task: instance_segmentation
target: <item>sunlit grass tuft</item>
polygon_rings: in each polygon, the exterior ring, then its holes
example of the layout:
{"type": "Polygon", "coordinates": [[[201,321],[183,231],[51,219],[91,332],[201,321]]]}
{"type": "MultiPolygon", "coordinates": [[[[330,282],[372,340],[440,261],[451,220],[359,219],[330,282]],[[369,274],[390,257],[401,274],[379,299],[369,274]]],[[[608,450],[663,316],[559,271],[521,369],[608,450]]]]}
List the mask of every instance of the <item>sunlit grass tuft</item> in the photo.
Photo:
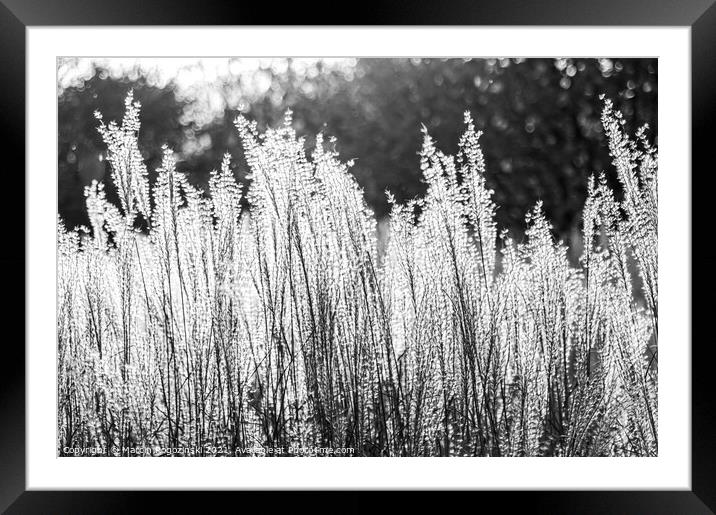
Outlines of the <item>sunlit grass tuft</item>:
{"type": "Polygon", "coordinates": [[[625,133],[621,117],[606,100],[602,119],[624,198],[619,202],[603,174],[590,180],[583,218],[583,251],[578,268],[570,265],[567,245],[554,239],[540,202],[526,215],[526,238],[518,243],[498,229],[478,133],[468,113],[456,157],[442,153],[425,129],[419,164],[429,188],[425,197],[402,205],[392,199],[387,242],[378,243],[378,225],[349,169],[319,134],[311,154],[293,131],[290,111],[282,126],[259,133],[255,124],[239,116],[236,123],[251,172],[251,185],[245,194],[232,176],[229,155],[210,176],[207,193],[197,190],[177,171],[173,153],[166,147],[156,183],[150,186],[137,141],[140,107],[129,94],[123,123],[99,123],[120,205],[108,202],[102,184],[94,183],[85,190],[91,228],[68,229],[58,222],[58,448],[100,446],[109,455],[127,455],[136,447],[194,447],[209,455],[246,447],[351,447],[358,456],[652,456],[657,454],[657,154],[641,129],[633,139],[625,133]]]}

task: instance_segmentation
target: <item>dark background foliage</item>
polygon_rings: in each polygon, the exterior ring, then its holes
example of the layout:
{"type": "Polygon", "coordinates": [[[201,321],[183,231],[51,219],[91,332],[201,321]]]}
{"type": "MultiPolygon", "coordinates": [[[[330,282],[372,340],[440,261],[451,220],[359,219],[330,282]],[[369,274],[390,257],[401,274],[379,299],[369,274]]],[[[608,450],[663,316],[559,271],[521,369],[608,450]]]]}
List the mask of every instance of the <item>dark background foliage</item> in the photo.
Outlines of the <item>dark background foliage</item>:
{"type": "Polygon", "coordinates": [[[192,184],[205,185],[210,171],[219,166],[224,151],[232,154],[236,178],[245,182],[247,167],[233,122],[239,112],[258,122],[260,128],[280,124],[287,108],[293,109],[294,127],[312,145],[314,135],[321,130],[336,138],[341,159],[356,159],[352,170],[379,218],[387,214],[386,188],[402,201],[424,194],[417,154],[421,145],[420,124],[424,124],[443,151],[454,153],[463,127],[463,111],[469,110],[484,133],[481,140],[486,159],[488,184],[495,190],[498,224],[520,235],[525,213],[541,198],[557,233],[569,237],[578,228],[589,175],[606,169],[615,180],[600,120],[601,93],[612,99],[625,118],[630,132],[648,122],[651,139],[657,144],[657,59],[358,59],[351,62],[348,71],[317,63],[299,70],[289,58],[278,68],[265,63],[255,71],[265,83],[260,95],[245,93],[250,81],[241,71],[215,80],[210,95],[200,89],[182,92],[174,79],[162,84],[138,68],[119,75],[95,64],[89,75],[58,91],[58,153],[59,213],[69,226],[87,223],[82,188],[95,178],[110,183],[108,165],[100,159],[105,148],[96,130],[95,109],[103,113],[105,120],[121,119],[125,96],[131,88],[143,105],[140,144],[152,178],[161,158],[161,145],[166,143],[178,152],[179,170],[187,173],[192,184]]]}

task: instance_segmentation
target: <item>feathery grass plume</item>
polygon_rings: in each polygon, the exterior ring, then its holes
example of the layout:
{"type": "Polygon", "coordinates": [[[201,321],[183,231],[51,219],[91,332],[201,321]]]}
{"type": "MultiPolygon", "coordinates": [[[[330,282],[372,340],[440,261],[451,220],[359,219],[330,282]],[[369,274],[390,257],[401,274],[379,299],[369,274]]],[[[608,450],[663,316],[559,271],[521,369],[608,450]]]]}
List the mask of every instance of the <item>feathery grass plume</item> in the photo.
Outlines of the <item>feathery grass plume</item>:
{"type": "Polygon", "coordinates": [[[614,110],[612,101],[605,98],[602,122],[609,141],[609,148],[618,177],[624,192],[624,199],[620,206],[626,216],[623,222],[625,235],[636,260],[641,278],[645,298],[656,323],[658,310],[657,251],[658,203],[657,190],[657,152],[647,140],[646,133],[648,126],[641,127],[636,134],[636,139],[630,138],[623,130],[625,122],[621,113],[614,110]]]}
{"type": "Polygon", "coordinates": [[[147,170],[138,147],[137,135],[140,128],[140,103],[133,100],[133,94],[131,90],[125,100],[125,113],[121,126],[113,121],[108,124],[104,124],[102,114],[96,111],[95,116],[100,123],[98,131],[107,147],[107,159],[111,165],[111,175],[118,192],[123,212],[132,222],[135,215],[139,212],[148,221],[151,216],[151,209],[149,199],[149,188],[147,176],[147,170]]]}

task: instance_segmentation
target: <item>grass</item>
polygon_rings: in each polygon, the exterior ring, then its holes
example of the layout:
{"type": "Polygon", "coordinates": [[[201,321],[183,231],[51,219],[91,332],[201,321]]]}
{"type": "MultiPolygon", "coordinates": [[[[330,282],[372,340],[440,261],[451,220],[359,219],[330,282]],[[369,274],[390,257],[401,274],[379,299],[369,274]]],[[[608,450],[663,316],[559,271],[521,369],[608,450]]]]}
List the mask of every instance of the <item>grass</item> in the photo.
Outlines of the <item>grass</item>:
{"type": "Polygon", "coordinates": [[[539,203],[526,216],[526,238],[518,243],[497,228],[479,137],[468,113],[457,156],[444,155],[425,130],[419,165],[428,185],[427,196],[402,205],[392,201],[387,242],[378,241],[378,225],[349,169],[319,136],[310,155],[291,127],[290,112],[282,126],[259,133],[255,124],[241,117],[235,121],[251,171],[251,184],[245,196],[233,178],[228,155],[210,178],[207,192],[198,191],[176,170],[173,152],[166,148],[156,184],[150,184],[137,142],[140,107],[129,94],[123,122],[106,124],[98,114],[119,206],[107,200],[102,184],[93,183],[85,191],[91,227],[70,229],[58,221],[58,453],[64,456],[68,448],[97,447],[106,455],[134,455],[132,449],[191,447],[200,455],[231,454],[236,448],[352,448],[357,456],[655,456],[658,448],[657,371],[657,154],[642,129],[632,138],[625,133],[621,116],[606,99],[602,120],[624,197],[618,200],[603,174],[590,180],[583,216],[583,251],[578,267],[569,265],[567,245],[555,239],[539,203]]]}

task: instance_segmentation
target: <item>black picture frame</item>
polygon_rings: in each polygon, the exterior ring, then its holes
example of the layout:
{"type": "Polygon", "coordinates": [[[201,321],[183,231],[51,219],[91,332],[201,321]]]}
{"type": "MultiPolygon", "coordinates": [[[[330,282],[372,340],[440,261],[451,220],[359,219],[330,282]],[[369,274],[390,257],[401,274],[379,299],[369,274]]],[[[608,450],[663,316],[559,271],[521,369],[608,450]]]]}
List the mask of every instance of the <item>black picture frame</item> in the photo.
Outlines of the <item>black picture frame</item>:
{"type": "MultiPolygon", "coordinates": [[[[708,209],[712,202],[705,180],[714,172],[710,148],[715,137],[712,121],[716,108],[716,0],[601,0],[546,0],[529,2],[524,0],[456,1],[366,1],[344,5],[342,15],[338,4],[319,1],[291,6],[239,1],[228,4],[212,0],[199,3],[177,0],[63,0],[0,0],[0,92],[2,121],[0,125],[3,171],[2,183],[7,191],[2,203],[4,251],[0,254],[4,291],[3,323],[0,383],[0,508],[8,513],[121,513],[144,511],[153,502],[164,511],[190,511],[226,503],[229,507],[251,502],[276,508],[275,492],[88,492],[26,491],[25,444],[25,313],[33,307],[25,304],[25,276],[33,272],[25,264],[25,201],[26,27],[52,25],[243,25],[319,24],[320,13],[332,13],[331,25],[504,25],[691,26],[692,116],[692,167],[696,174],[687,170],[669,171],[692,181],[692,236],[707,241],[708,209]]],[[[714,368],[714,346],[706,331],[695,331],[708,317],[709,302],[699,302],[692,291],[692,341],[669,342],[687,348],[692,345],[692,462],[691,491],[487,492],[453,493],[447,504],[424,492],[412,492],[409,502],[424,509],[442,509],[455,503],[490,502],[507,510],[553,513],[716,513],[716,435],[712,423],[716,402],[709,380],[714,368]]],[[[371,492],[294,492],[290,504],[311,506],[320,511],[368,511],[386,505],[371,492]]],[[[712,253],[692,251],[692,272],[704,271],[698,283],[704,290],[709,287],[707,266],[716,264],[712,253]]]]}

